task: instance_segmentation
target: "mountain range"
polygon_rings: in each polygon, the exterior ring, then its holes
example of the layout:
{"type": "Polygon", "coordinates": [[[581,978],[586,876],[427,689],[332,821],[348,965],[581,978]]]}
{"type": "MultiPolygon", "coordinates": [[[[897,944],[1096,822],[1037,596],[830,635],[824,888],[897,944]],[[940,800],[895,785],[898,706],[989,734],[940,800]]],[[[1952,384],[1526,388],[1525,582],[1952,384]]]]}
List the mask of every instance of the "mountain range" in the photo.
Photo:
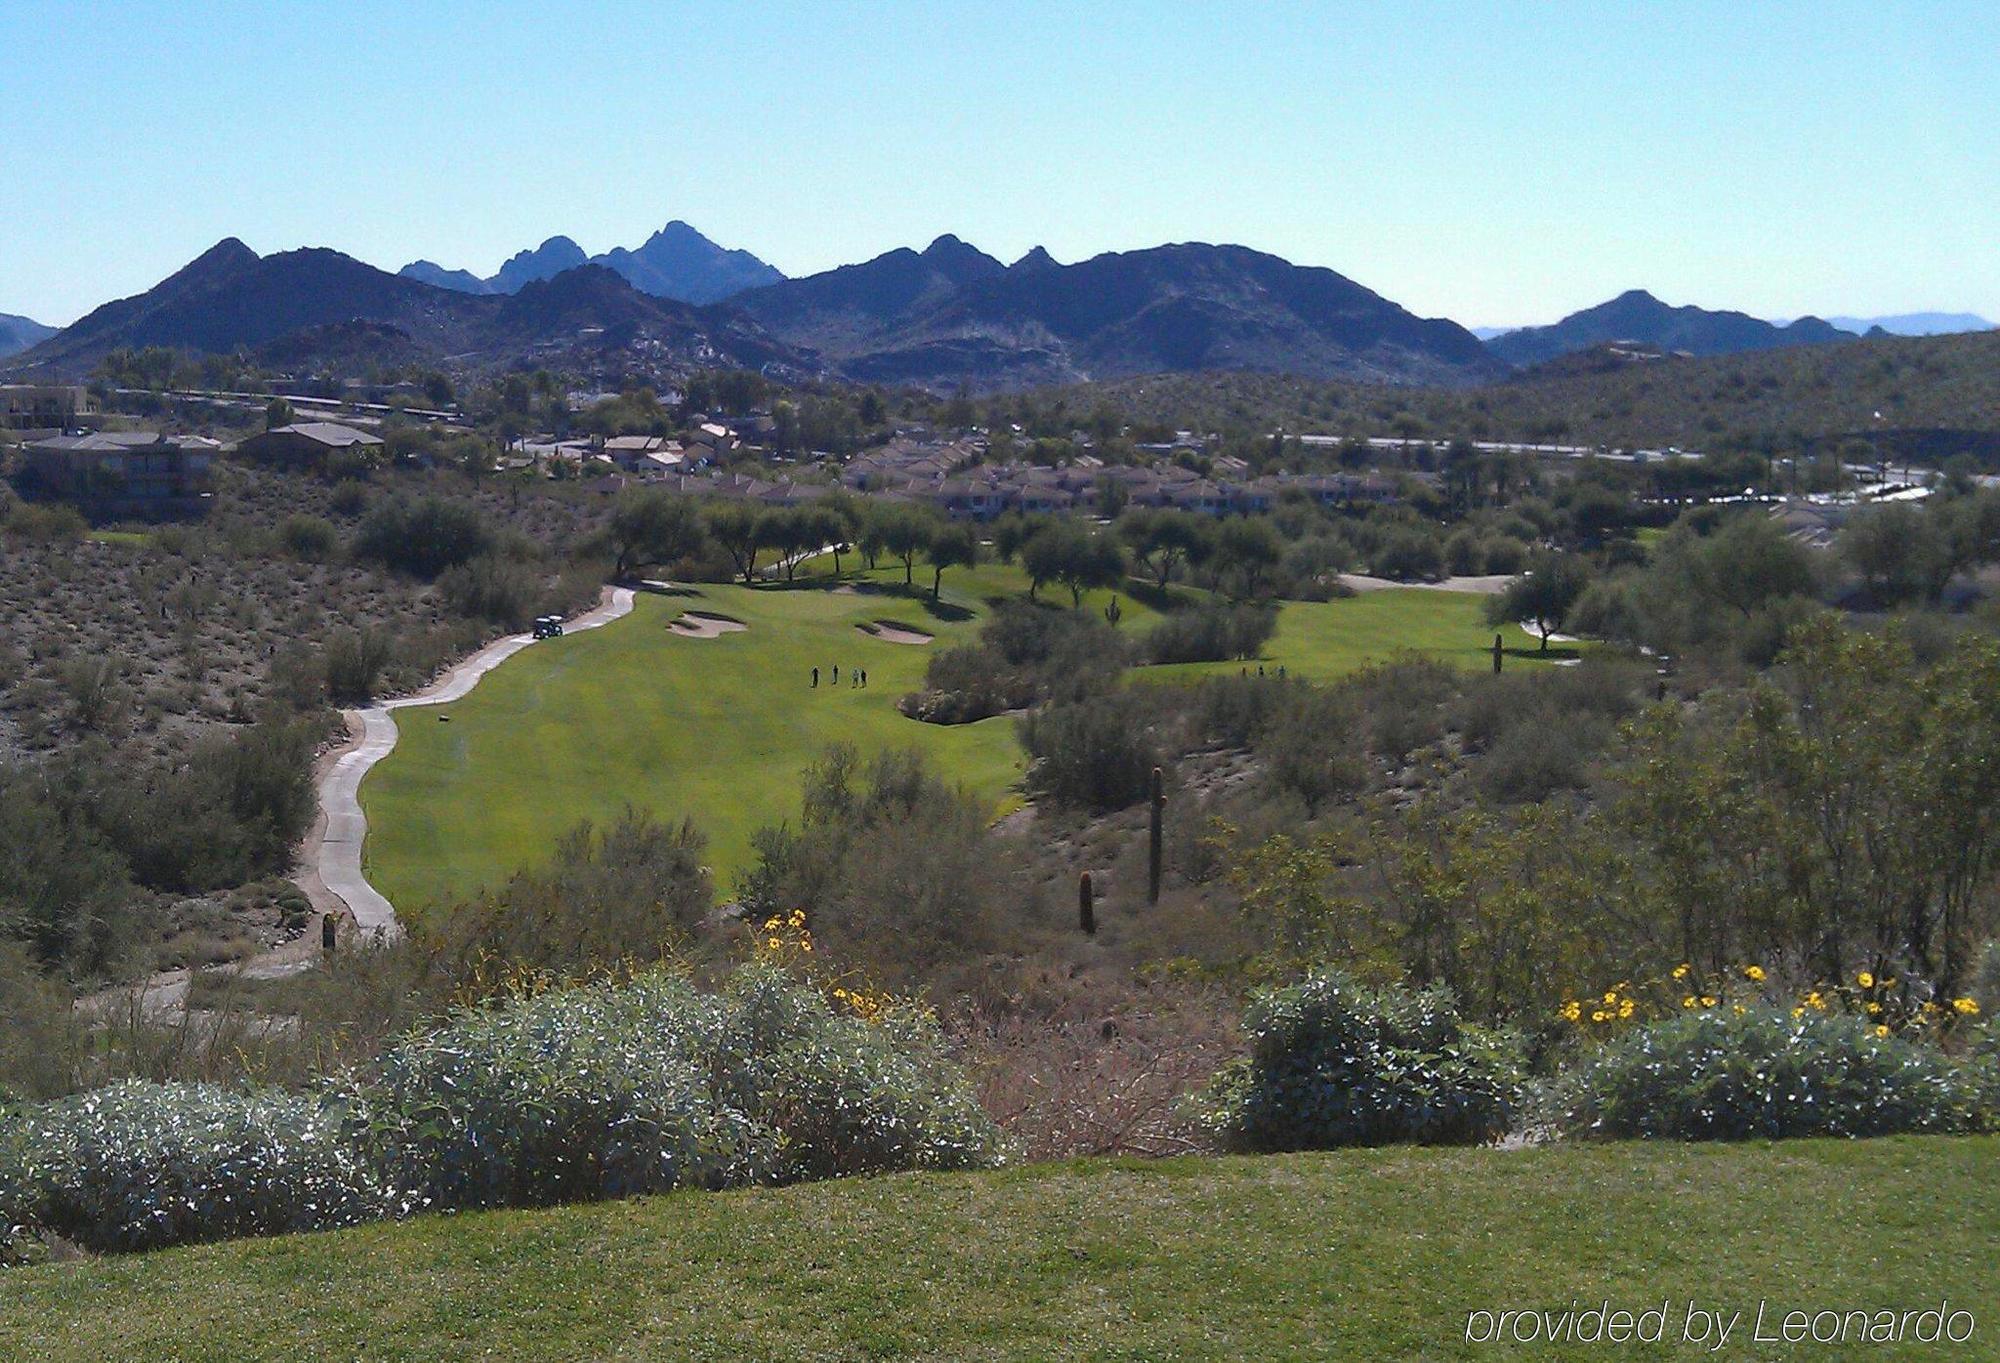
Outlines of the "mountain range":
{"type": "Polygon", "coordinates": [[[1451,321],[1422,319],[1330,269],[1302,267],[1244,247],[1191,243],[1104,254],[1066,266],[1038,247],[1009,266],[948,234],[920,252],[902,248],[858,264],[753,290],[729,300],[786,343],[821,356],[830,368],[857,379],[939,386],[961,383],[1006,387],[1201,369],[1251,370],[1398,383],[1464,384],[1502,372],[1472,335],[1451,321]]]}
{"type": "Polygon", "coordinates": [[[693,304],[715,303],[747,289],[781,282],[783,274],[747,251],[722,248],[683,221],[674,220],[636,249],[619,248],[591,257],[568,236],[552,236],[536,248],[516,253],[490,278],[482,279],[463,269],[450,269],[422,259],[403,266],[399,274],[434,286],[472,294],[515,293],[530,282],[548,279],[588,262],[611,268],[643,293],[693,304]]]}
{"type": "MultiPolygon", "coordinates": [[[[1329,269],[1297,265],[1241,246],[1185,242],[1061,263],[1039,246],[1008,265],[954,236],[794,280],[676,220],[635,248],[592,256],[561,235],[513,256],[488,278],[418,260],[391,274],[328,248],[260,255],[230,237],[146,293],[104,305],[61,332],[0,316],[0,346],[16,339],[7,369],[35,376],[83,376],[112,348],[155,345],[210,352],[245,351],[274,369],[350,372],[371,366],[424,364],[474,372],[527,363],[583,367],[609,380],[708,365],[748,366],[786,377],[991,389],[1206,370],[1263,372],[1395,384],[1465,387],[1562,359],[1587,370],[1686,353],[1709,355],[1851,341],[1855,335],[1814,317],[1779,325],[1736,312],[1670,306],[1639,289],[1546,326],[1477,335],[1446,319],[1424,319],[1329,269]]],[[[1868,322],[1940,326],[1980,318],[1915,315],[1868,322]]]]}
{"type": "Polygon", "coordinates": [[[108,303],[12,359],[11,366],[30,373],[73,376],[87,373],[107,352],[122,347],[164,346],[206,352],[287,353],[300,367],[325,363],[332,354],[349,363],[372,355],[483,369],[561,353],[587,361],[614,354],[622,365],[637,357],[664,366],[731,365],[791,372],[799,359],[746,318],[640,293],[612,270],[588,264],[525,283],[515,293],[474,295],[387,273],[328,248],[310,248],[262,256],[230,237],[144,294],[108,303]]]}
{"type": "Polygon", "coordinates": [[[1854,335],[1812,316],[1781,326],[1738,312],[1670,306],[1643,290],[1631,290],[1605,303],[1573,313],[1554,324],[1509,331],[1484,343],[1495,356],[1516,367],[1528,367],[1608,342],[1641,342],[1671,352],[1711,355],[1853,340],[1854,335]]]}
{"type": "Polygon", "coordinates": [[[0,359],[25,350],[56,333],[57,328],[49,327],[23,316],[0,313],[0,359]]]}

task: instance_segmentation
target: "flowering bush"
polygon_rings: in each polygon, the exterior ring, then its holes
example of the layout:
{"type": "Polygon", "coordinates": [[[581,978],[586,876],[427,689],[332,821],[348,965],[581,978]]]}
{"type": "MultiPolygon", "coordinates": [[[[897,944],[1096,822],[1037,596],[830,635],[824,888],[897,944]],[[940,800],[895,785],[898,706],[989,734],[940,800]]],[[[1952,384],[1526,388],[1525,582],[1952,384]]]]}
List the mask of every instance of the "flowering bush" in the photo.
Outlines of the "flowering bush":
{"type": "Polygon", "coordinates": [[[1980,1060],[1956,1061],[1937,1048],[1912,1042],[1863,1016],[1816,1009],[1733,1005],[1698,1007],[1623,1034],[1561,1079],[1556,1090],[1559,1125],[1573,1132],[1626,1137],[1661,1137],[1687,1140],[1877,1135],[1901,1132],[1956,1132],[1990,1123],[1991,1077],[1980,1060]]]}
{"type": "Polygon", "coordinates": [[[1463,1022],[1448,991],[1363,986],[1335,971],[1260,996],[1246,1013],[1245,1026],[1252,1038],[1251,1055],[1219,1074],[1203,1099],[1210,1121],[1225,1144],[1241,1149],[1282,1150],[1407,1142],[1429,1144],[1475,1143],[1493,1139],[1507,1131],[1524,1081],[1516,1039],[1463,1022]]]}
{"type": "Polygon", "coordinates": [[[338,1104],[286,1093],[238,1093],[207,1085],[158,1084],[133,1081],[18,1112],[0,1142],[0,1219],[16,1229],[1,1238],[24,1245],[28,1230],[48,1230],[95,1251],[136,1250],[197,1241],[349,1225],[390,1213],[396,1206],[373,1171],[341,1134],[344,1114],[338,1104]]]}

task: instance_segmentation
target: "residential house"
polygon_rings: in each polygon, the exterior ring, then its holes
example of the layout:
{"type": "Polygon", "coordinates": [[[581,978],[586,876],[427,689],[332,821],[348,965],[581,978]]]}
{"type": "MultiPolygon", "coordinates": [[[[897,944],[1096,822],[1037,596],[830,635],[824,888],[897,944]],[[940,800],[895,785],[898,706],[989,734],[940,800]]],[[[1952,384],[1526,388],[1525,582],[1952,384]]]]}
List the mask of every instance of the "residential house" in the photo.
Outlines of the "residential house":
{"type": "Polygon", "coordinates": [[[368,432],[334,422],[307,421],[275,428],[245,439],[237,447],[237,457],[286,467],[309,468],[324,467],[333,456],[357,456],[366,463],[378,462],[382,456],[383,439],[368,432]]]}
{"type": "Polygon", "coordinates": [[[186,514],[203,510],[210,492],[212,459],[218,447],[215,442],[193,437],[168,437],[155,432],[102,432],[75,436],[57,436],[29,442],[23,450],[23,483],[34,494],[76,503],[93,514],[108,516],[158,516],[186,514]]]}

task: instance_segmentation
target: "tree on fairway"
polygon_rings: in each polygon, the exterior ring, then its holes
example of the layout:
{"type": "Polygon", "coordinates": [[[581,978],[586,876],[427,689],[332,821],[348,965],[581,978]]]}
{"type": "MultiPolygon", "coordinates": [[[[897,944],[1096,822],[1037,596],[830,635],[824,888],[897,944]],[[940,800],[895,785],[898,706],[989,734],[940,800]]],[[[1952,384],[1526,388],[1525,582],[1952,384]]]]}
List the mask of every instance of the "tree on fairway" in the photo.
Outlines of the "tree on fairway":
{"type": "Polygon", "coordinates": [[[741,574],[746,585],[754,585],[757,559],[763,545],[760,509],[753,504],[732,500],[719,500],[709,503],[704,516],[708,533],[730,558],[737,572],[741,574]]]}
{"type": "Polygon", "coordinates": [[[881,541],[884,550],[904,565],[906,585],[913,585],[914,562],[926,551],[937,531],[935,517],[915,506],[891,503],[879,507],[881,541]]]}
{"type": "Polygon", "coordinates": [[[1504,591],[1489,599],[1485,612],[1488,624],[1518,623],[1532,626],[1541,635],[1541,650],[1547,651],[1550,636],[1560,629],[1590,583],[1590,569],[1584,560],[1575,555],[1545,552],[1533,558],[1527,572],[1510,583],[1504,591]]]}
{"type": "Polygon", "coordinates": [[[970,525],[954,524],[942,528],[931,539],[926,550],[926,556],[934,571],[932,595],[934,600],[940,597],[942,573],[946,568],[956,566],[973,566],[978,562],[981,548],[978,537],[970,525]]]}
{"type": "Polygon", "coordinates": [[[1164,592],[1179,565],[1201,563],[1208,555],[1213,543],[1207,525],[1188,512],[1167,509],[1140,509],[1128,513],[1117,524],[1119,536],[1138,560],[1153,576],[1158,587],[1164,592]]]}
{"type": "Polygon", "coordinates": [[[699,554],[708,537],[697,509],[688,499],[653,488],[622,495],[614,506],[607,531],[607,542],[614,554],[613,578],[624,580],[647,566],[668,564],[699,554]]]}
{"type": "Polygon", "coordinates": [[[1213,556],[1219,567],[1238,576],[1244,597],[1252,597],[1257,594],[1265,575],[1280,562],[1283,544],[1267,519],[1263,517],[1230,517],[1217,532],[1213,556]]]}

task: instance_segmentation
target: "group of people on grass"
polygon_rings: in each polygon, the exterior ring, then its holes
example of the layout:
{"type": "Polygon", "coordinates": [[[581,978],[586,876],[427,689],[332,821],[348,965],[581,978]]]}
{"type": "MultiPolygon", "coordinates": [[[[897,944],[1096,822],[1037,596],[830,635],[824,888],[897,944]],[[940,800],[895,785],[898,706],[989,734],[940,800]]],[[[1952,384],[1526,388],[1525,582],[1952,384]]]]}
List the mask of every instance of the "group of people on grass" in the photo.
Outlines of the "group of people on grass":
{"type": "MultiPolygon", "coordinates": [[[[865,669],[849,666],[850,687],[866,688],[867,684],[867,674],[865,669]]],[[[836,664],[831,667],[830,685],[836,687],[840,685],[841,667],[836,664]]],[[[815,690],[820,686],[821,676],[821,668],[815,665],[811,670],[811,685],[815,690]]]]}

